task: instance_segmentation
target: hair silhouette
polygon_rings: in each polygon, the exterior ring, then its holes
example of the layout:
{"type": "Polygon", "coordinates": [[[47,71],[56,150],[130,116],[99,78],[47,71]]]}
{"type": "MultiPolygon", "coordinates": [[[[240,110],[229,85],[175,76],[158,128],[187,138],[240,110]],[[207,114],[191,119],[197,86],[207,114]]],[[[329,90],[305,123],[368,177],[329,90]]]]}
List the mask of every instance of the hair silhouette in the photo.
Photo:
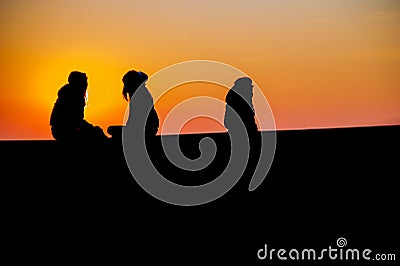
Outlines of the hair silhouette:
{"type": "Polygon", "coordinates": [[[86,105],[86,94],[88,83],[86,74],[78,71],[74,71],[69,74],[68,83],[61,88],[58,92],[58,97],[52,111],[50,119],[51,132],[54,138],[59,141],[68,141],[66,142],[82,141],[97,142],[106,140],[107,138],[100,127],[92,125],[85,120],[84,119],[84,109],[86,105]]]}

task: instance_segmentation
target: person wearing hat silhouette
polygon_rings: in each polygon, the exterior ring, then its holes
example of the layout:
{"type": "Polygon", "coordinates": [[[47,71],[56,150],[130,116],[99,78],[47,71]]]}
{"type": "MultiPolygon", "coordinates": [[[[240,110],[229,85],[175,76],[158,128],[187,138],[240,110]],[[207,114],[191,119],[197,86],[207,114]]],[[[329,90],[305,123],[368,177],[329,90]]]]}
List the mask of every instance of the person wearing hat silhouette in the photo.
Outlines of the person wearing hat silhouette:
{"type": "Polygon", "coordinates": [[[101,128],[97,126],[93,126],[84,119],[84,111],[87,101],[87,91],[88,83],[86,74],[78,71],[72,71],[68,77],[68,83],[61,88],[58,92],[58,97],[53,107],[50,119],[51,132],[55,140],[59,141],[70,142],[82,141],[91,142],[105,141],[107,138],[101,128]]]}
{"type": "Polygon", "coordinates": [[[253,88],[252,79],[245,77],[236,80],[233,87],[231,88],[226,97],[226,108],[224,120],[225,127],[229,130],[235,130],[235,127],[237,127],[236,123],[242,123],[246,129],[246,130],[249,135],[253,135],[258,133],[257,126],[255,120],[255,113],[253,103],[253,88]],[[240,119],[241,120],[237,122],[233,114],[235,111],[240,119]]]}
{"type": "Polygon", "coordinates": [[[225,111],[224,124],[228,131],[229,132],[238,132],[242,126],[246,131],[250,146],[248,163],[242,176],[250,176],[253,174],[259,160],[261,149],[261,135],[258,130],[253,102],[253,87],[252,80],[247,77],[243,77],[236,80],[233,87],[228,91],[226,98],[226,106],[225,111]]]}

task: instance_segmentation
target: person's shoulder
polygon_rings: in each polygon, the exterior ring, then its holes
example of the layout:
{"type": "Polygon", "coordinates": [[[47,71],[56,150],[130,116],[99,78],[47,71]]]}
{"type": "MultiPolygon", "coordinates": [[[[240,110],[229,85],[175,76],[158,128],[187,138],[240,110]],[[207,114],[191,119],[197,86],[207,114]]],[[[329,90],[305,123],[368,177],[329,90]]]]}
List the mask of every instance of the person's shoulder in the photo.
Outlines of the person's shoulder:
{"type": "Polygon", "coordinates": [[[67,96],[70,90],[69,87],[70,89],[70,85],[68,84],[66,84],[62,86],[58,91],[58,97],[63,97],[67,96]]]}
{"type": "Polygon", "coordinates": [[[225,100],[226,98],[226,102],[227,101],[235,102],[240,101],[241,97],[242,98],[236,91],[231,89],[227,94],[225,100]]]}
{"type": "Polygon", "coordinates": [[[228,93],[227,93],[225,98],[228,99],[232,98],[234,91],[233,90],[229,90],[228,93]]]}
{"type": "Polygon", "coordinates": [[[139,88],[142,93],[143,96],[147,98],[153,99],[152,95],[148,88],[145,86],[140,86],[139,88]]]}

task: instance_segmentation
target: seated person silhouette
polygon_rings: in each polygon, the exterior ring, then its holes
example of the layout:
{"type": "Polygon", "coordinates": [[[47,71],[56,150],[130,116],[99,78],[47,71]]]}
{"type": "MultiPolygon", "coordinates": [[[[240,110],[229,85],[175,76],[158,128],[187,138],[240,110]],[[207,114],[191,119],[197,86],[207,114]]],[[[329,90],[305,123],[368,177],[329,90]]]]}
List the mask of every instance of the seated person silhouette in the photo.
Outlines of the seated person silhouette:
{"type": "Polygon", "coordinates": [[[52,111],[50,119],[51,132],[55,140],[66,142],[75,142],[79,141],[92,142],[102,142],[108,139],[101,128],[97,126],[93,126],[84,119],[84,109],[86,105],[87,98],[86,95],[88,83],[86,74],[76,71],[74,71],[69,74],[68,80],[68,84],[64,85],[58,92],[58,97],[52,111]]]}
{"type": "Polygon", "coordinates": [[[239,116],[245,127],[248,133],[252,135],[258,132],[256,123],[255,122],[255,113],[253,104],[252,100],[253,96],[253,89],[252,80],[249,78],[240,78],[234,82],[234,86],[231,88],[226,97],[226,107],[224,121],[225,127],[229,130],[233,130],[235,126],[235,121],[233,116],[233,112],[236,112],[239,116]]]}
{"type": "Polygon", "coordinates": [[[228,131],[232,131],[236,130],[243,124],[247,132],[250,146],[249,162],[244,174],[248,176],[253,173],[259,159],[261,148],[261,142],[260,133],[258,130],[255,120],[255,113],[253,103],[253,86],[251,78],[244,77],[236,80],[233,87],[231,88],[226,97],[226,107],[225,111],[224,124],[228,131]],[[240,120],[233,114],[236,112],[240,120]]]}
{"type": "MultiPolygon", "coordinates": [[[[144,125],[146,139],[154,137],[158,131],[159,125],[159,119],[156,111],[154,108],[153,98],[145,85],[145,83],[149,77],[144,73],[139,71],[131,70],[124,75],[122,80],[124,85],[122,93],[126,101],[129,101],[129,116],[127,121],[127,125],[137,126],[140,127],[144,125]],[[148,116],[146,115],[149,110],[148,116]]],[[[123,126],[110,126],[107,131],[115,139],[120,140],[122,132],[123,126]]]]}

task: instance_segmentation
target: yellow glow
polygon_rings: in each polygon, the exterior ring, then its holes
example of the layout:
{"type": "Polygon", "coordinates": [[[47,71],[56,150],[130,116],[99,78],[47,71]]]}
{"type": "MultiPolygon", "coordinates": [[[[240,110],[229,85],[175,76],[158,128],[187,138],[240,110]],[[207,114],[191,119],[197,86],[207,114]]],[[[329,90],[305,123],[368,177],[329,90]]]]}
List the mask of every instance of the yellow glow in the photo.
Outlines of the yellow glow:
{"type": "MultiPolygon", "coordinates": [[[[69,73],[74,70],[84,71],[89,77],[90,102],[85,111],[85,116],[88,121],[105,129],[110,125],[122,123],[126,105],[121,95],[123,74],[132,69],[141,70],[150,75],[171,64],[194,59],[207,59],[227,63],[249,74],[265,93],[274,113],[278,129],[393,124],[400,124],[400,2],[388,0],[375,1],[371,0],[328,1],[314,0],[278,1],[211,0],[197,1],[136,1],[130,0],[96,1],[42,0],[25,1],[16,0],[0,2],[0,139],[50,139],[49,116],[59,88],[65,83],[69,73]]],[[[162,119],[178,100],[193,95],[183,93],[175,96],[175,100],[164,101],[155,107],[162,119]]],[[[199,119],[185,126],[185,132],[202,130],[214,131],[216,126],[199,119]]],[[[203,88],[194,87],[190,90],[195,94],[202,92],[203,88]]],[[[223,93],[217,96],[223,98],[223,93]]]]}

